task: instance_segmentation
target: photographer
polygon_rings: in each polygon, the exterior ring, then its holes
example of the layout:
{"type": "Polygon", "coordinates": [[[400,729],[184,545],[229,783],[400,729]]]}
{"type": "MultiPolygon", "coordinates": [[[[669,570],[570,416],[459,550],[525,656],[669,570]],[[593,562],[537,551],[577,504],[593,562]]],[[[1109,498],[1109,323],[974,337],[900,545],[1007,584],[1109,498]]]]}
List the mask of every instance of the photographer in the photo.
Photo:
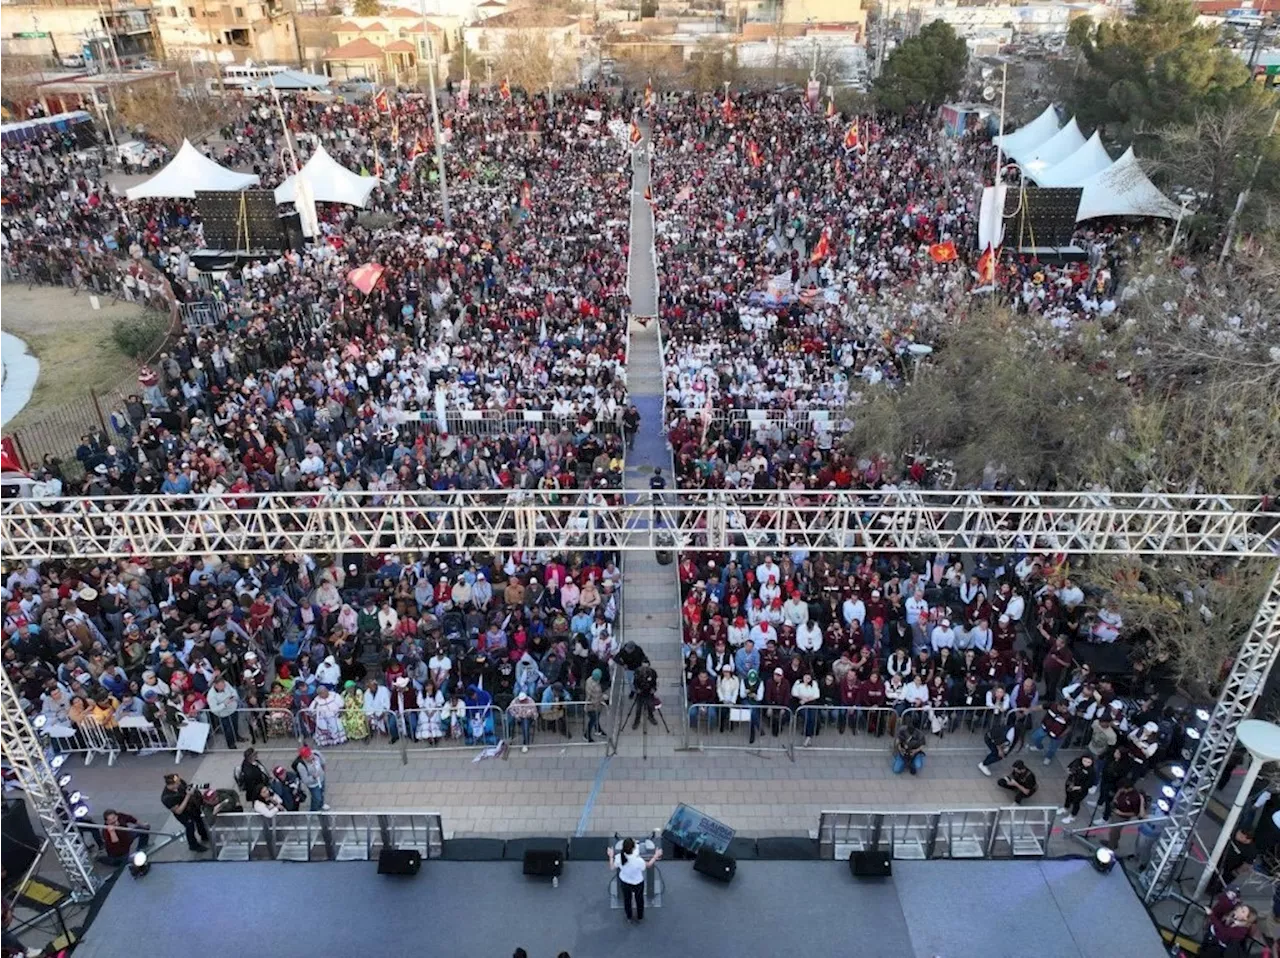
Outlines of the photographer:
{"type": "Polygon", "coordinates": [[[634,676],[636,671],[646,659],[643,649],[633,641],[626,641],[615,656],[627,672],[627,679],[631,687],[631,696],[635,696],[635,683],[634,676]]]}
{"type": "Polygon", "coordinates": [[[183,826],[185,830],[189,848],[194,852],[204,852],[208,850],[197,838],[209,841],[209,834],[203,819],[203,800],[198,788],[185,782],[179,775],[171,773],[165,776],[165,785],[161,798],[162,802],[183,826]]]}
{"type": "Polygon", "coordinates": [[[657,675],[647,659],[643,659],[634,674],[635,711],[635,718],[632,725],[633,730],[640,726],[642,709],[647,714],[648,720],[652,725],[657,725],[657,719],[655,714],[656,700],[657,675]]]}

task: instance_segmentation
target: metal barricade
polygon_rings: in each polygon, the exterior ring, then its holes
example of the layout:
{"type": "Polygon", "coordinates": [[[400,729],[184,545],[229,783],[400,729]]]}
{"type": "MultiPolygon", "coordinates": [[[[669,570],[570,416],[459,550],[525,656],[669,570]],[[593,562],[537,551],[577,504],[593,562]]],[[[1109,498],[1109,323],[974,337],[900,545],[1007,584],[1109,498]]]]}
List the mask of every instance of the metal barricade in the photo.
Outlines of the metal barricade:
{"type": "Polygon", "coordinates": [[[894,709],[886,707],[801,706],[796,711],[792,729],[793,742],[801,742],[801,747],[819,751],[838,751],[888,754],[892,752],[897,715],[894,709]]]}
{"type": "Polygon", "coordinates": [[[744,704],[738,705],[713,704],[688,706],[684,720],[688,723],[689,737],[688,748],[702,750],[782,751],[794,760],[790,726],[794,718],[792,710],[785,706],[744,704]]]}
{"type": "Polygon", "coordinates": [[[996,809],[952,809],[928,812],[865,810],[822,811],[818,828],[819,856],[826,859],[845,860],[854,852],[887,851],[895,858],[918,860],[948,858],[985,859],[1007,859],[1047,856],[1057,808],[1043,806],[1010,806],[996,809]]]}
{"type": "Polygon", "coordinates": [[[51,724],[42,720],[43,716],[37,716],[34,725],[44,740],[57,755],[84,755],[84,765],[89,765],[99,755],[105,755],[109,766],[114,764],[122,748],[122,740],[91,719],[85,719],[78,723],[69,725],[51,724]]]}
{"type": "Polygon", "coordinates": [[[915,722],[926,735],[926,752],[962,751],[987,752],[984,735],[998,715],[992,710],[984,707],[978,708],[947,707],[938,708],[927,707],[907,709],[902,715],[902,721],[915,722]]]}
{"type": "MultiPolygon", "coordinates": [[[[299,719],[291,710],[279,708],[240,708],[234,715],[235,731],[238,738],[248,737],[249,741],[260,750],[296,749],[300,740],[299,719]]],[[[196,717],[210,725],[209,737],[205,747],[206,751],[228,750],[228,745],[219,717],[205,709],[196,717]]]]}
{"type": "Polygon", "coordinates": [[[209,822],[210,838],[216,860],[224,861],[275,860],[284,861],[337,861],[376,860],[383,849],[416,849],[424,859],[439,858],[443,848],[443,829],[441,816],[438,812],[374,811],[356,812],[280,812],[270,818],[253,812],[222,813],[209,822]]]}
{"type": "Polygon", "coordinates": [[[536,747],[564,747],[571,744],[583,746],[608,745],[608,736],[600,727],[606,715],[603,708],[598,714],[594,731],[599,737],[589,743],[585,740],[589,721],[584,700],[574,700],[546,704],[532,701],[526,705],[513,703],[505,710],[505,737],[512,747],[519,745],[522,749],[536,747]],[[531,709],[532,715],[526,714],[531,709]]]}

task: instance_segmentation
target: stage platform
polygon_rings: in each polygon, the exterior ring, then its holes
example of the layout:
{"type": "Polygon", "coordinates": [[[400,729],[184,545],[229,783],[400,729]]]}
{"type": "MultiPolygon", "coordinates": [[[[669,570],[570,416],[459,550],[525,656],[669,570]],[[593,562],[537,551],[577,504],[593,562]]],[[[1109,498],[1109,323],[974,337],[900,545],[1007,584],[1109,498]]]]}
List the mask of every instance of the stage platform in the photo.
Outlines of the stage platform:
{"type": "Polygon", "coordinates": [[[642,925],[628,925],[621,911],[611,909],[603,850],[600,863],[567,861],[559,886],[522,876],[520,862],[425,862],[418,877],[395,878],[376,875],[376,863],[160,863],[141,879],[120,876],[75,958],[120,958],[144,953],[149,958],[240,958],[253,953],[282,958],[328,956],[507,958],[520,946],[533,958],[553,958],[563,950],[575,958],[647,958],[684,956],[738,958],[792,954],[872,958],[1157,958],[1165,954],[1156,930],[1120,870],[1100,876],[1085,859],[1023,862],[895,862],[892,879],[854,880],[846,862],[742,861],[730,885],[694,873],[690,861],[663,861],[660,866],[666,887],[663,908],[648,909],[642,925]]]}

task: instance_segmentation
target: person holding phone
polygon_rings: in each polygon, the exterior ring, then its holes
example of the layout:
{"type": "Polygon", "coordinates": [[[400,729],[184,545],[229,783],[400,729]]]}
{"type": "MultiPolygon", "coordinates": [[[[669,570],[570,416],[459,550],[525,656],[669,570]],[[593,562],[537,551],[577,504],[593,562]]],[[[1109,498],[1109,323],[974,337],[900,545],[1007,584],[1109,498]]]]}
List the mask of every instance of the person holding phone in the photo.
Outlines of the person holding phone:
{"type": "Polygon", "coordinates": [[[626,838],[622,845],[621,852],[616,855],[613,845],[608,846],[607,851],[608,862],[611,870],[617,870],[620,889],[622,895],[626,917],[629,922],[637,922],[644,919],[644,887],[646,870],[653,867],[662,857],[661,848],[647,861],[640,855],[634,838],[626,838]]]}

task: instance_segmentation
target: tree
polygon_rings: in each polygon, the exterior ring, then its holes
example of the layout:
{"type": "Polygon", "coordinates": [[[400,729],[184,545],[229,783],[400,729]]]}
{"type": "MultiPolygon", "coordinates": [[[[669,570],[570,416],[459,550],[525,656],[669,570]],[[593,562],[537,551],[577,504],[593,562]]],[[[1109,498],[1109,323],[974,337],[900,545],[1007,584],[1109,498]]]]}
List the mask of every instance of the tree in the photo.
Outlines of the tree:
{"type": "Polygon", "coordinates": [[[641,19],[653,18],[657,16],[659,7],[658,0],[640,0],[640,5],[639,10],[641,19]]]}
{"type": "Polygon", "coordinates": [[[355,0],[354,7],[354,16],[371,17],[381,15],[381,6],[378,0],[355,0]]]}
{"type": "Polygon", "coordinates": [[[530,7],[524,29],[508,31],[507,37],[494,58],[494,76],[508,78],[511,85],[532,92],[544,91],[549,88],[577,81],[577,63],[576,52],[559,41],[553,33],[538,28],[541,17],[530,7]]]}
{"type": "Polygon", "coordinates": [[[1197,10],[1192,0],[1136,0],[1132,16],[1095,25],[1081,17],[1068,37],[1082,53],[1087,67],[1078,75],[1074,98],[1075,114],[1083,125],[1100,127],[1111,136],[1129,139],[1176,122],[1187,122],[1201,109],[1220,109],[1233,102],[1256,95],[1250,86],[1248,69],[1240,58],[1220,43],[1219,28],[1197,25],[1197,10]]]}
{"type": "Polygon", "coordinates": [[[954,96],[960,89],[968,62],[967,46],[950,25],[940,21],[935,21],[923,27],[917,35],[906,40],[886,59],[881,76],[875,81],[873,89],[877,102],[890,111],[901,112],[914,105],[937,106],[954,96]]]}
{"type": "Polygon", "coordinates": [[[127,90],[117,96],[118,118],[128,128],[142,131],[174,150],[180,147],[185,138],[197,142],[220,128],[229,116],[227,105],[223,99],[211,97],[199,86],[191,87],[189,96],[182,94],[168,83],[154,82],[135,90],[127,90]]]}
{"type": "Polygon", "coordinates": [[[717,39],[713,39],[700,42],[697,49],[687,63],[685,70],[685,79],[689,86],[695,90],[708,91],[720,90],[725,82],[733,84],[739,81],[741,73],[738,62],[736,45],[717,39]]]}

